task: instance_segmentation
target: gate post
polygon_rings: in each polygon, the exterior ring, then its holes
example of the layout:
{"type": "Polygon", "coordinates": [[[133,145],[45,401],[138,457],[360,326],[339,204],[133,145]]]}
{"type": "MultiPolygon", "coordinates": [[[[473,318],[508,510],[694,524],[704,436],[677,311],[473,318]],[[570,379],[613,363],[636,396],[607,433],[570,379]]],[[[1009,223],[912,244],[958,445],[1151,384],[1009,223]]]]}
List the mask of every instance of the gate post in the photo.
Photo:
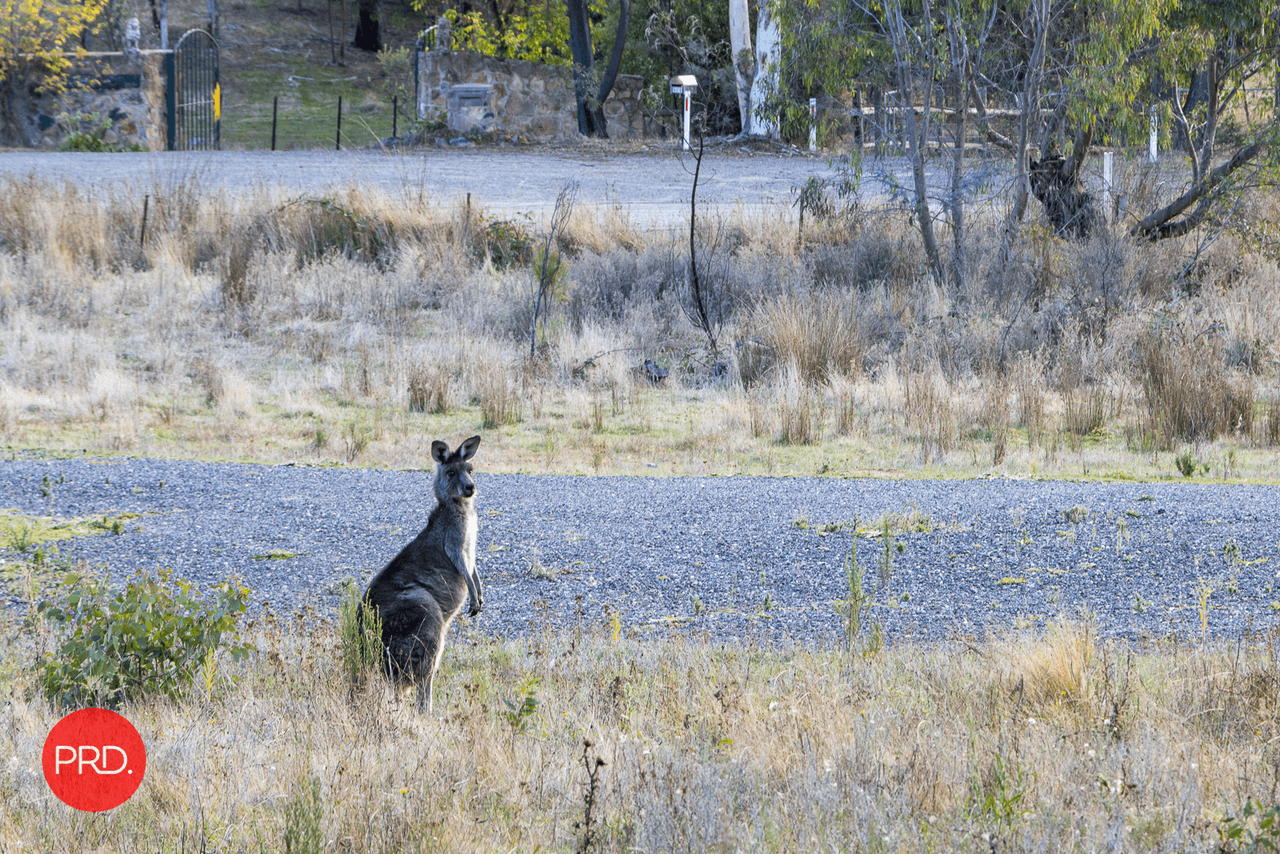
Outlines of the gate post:
{"type": "Polygon", "coordinates": [[[167,151],[176,151],[177,131],[176,88],[175,55],[173,51],[168,51],[165,55],[164,64],[166,80],[166,120],[167,151]]]}

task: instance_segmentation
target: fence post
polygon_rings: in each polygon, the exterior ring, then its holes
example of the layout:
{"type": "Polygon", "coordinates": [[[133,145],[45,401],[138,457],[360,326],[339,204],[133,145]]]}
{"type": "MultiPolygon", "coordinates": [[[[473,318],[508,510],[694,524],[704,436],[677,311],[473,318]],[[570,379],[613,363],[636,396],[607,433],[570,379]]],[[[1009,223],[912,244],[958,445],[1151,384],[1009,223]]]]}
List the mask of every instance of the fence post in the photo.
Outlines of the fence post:
{"type": "Polygon", "coordinates": [[[1112,207],[1113,191],[1113,153],[1109,151],[1103,153],[1103,212],[1104,218],[1110,221],[1114,220],[1112,207]]]}
{"type": "Polygon", "coordinates": [[[809,140],[809,151],[812,152],[816,151],[816,116],[817,98],[809,98],[810,125],[809,140]]]}
{"type": "Polygon", "coordinates": [[[277,132],[278,96],[273,96],[273,112],[271,138],[271,148],[270,150],[274,152],[276,150],[277,132]]]}
{"type": "Polygon", "coordinates": [[[1155,164],[1157,161],[1158,127],[1157,108],[1153,105],[1150,109],[1150,128],[1148,158],[1150,164],[1155,164]]]}
{"type": "Polygon", "coordinates": [[[149,202],[149,193],[144,196],[144,202],[140,232],[138,240],[140,248],[145,248],[146,229],[148,216],[149,202]]]}
{"type": "Polygon", "coordinates": [[[177,147],[177,104],[175,55],[173,51],[167,51],[164,56],[166,83],[166,98],[167,150],[174,151],[177,147]]]}
{"type": "Polygon", "coordinates": [[[337,119],[337,128],[335,142],[335,150],[340,151],[341,149],[340,141],[341,135],[342,100],[342,95],[340,95],[338,100],[337,119]]]}
{"type": "Polygon", "coordinates": [[[392,137],[394,138],[398,136],[398,96],[393,96],[393,130],[392,137]]]}

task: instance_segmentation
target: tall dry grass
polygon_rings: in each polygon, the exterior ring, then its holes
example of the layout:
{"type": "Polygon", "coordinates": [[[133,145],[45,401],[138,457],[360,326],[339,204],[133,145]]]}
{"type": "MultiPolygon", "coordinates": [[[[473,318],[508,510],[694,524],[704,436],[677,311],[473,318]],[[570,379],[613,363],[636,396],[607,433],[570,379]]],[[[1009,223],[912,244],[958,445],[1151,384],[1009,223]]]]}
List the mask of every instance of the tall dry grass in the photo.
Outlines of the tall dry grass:
{"type": "Polygon", "coordinates": [[[1275,329],[1280,323],[1276,265],[1246,229],[1264,221],[1275,202],[1252,196],[1236,231],[1149,246],[1105,233],[1079,244],[1060,241],[1040,223],[1029,223],[1007,266],[996,268],[997,223],[981,211],[972,218],[969,290],[957,295],[924,274],[914,230],[883,211],[862,225],[814,225],[800,244],[787,217],[712,210],[697,235],[704,287],[720,351],[690,321],[687,235],[638,228],[619,207],[576,212],[557,243],[568,272],[545,307],[529,364],[534,278],[530,251],[546,224],[522,217],[502,221],[475,205],[439,205],[421,193],[396,194],[347,188],[323,197],[287,197],[262,189],[231,197],[206,193],[195,174],[154,177],[151,186],[91,195],[31,178],[0,187],[15,203],[0,209],[0,422],[8,443],[277,460],[344,455],[315,435],[339,436],[357,408],[371,429],[361,462],[415,465],[419,431],[495,430],[495,465],[516,471],[542,456],[515,438],[517,429],[539,433],[575,422],[583,393],[630,397],[641,363],[652,358],[670,373],[640,409],[583,434],[626,444],[635,453],[602,455],[576,440],[565,442],[561,463],[576,470],[644,470],[642,459],[680,453],[688,408],[743,413],[706,428],[740,430],[719,470],[728,473],[808,465],[803,447],[830,446],[870,468],[1053,473],[1068,465],[1127,471],[1173,471],[1167,455],[1185,444],[1229,442],[1253,454],[1244,472],[1263,473],[1278,437],[1275,329]],[[150,195],[146,240],[141,242],[142,194],[150,195]]]}
{"type": "Polygon", "coordinates": [[[1063,624],[1045,633],[928,647],[896,643],[873,654],[709,644],[679,638],[635,637],[629,627],[604,623],[562,633],[536,632],[524,640],[496,641],[465,626],[446,656],[437,685],[437,717],[423,718],[378,678],[352,693],[342,679],[333,626],[307,628],[263,614],[254,633],[259,652],[242,662],[215,660],[187,700],[140,702],[123,709],[149,747],[146,777],[134,798],[108,815],[86,815],[50,802],[39,768],[40,744],[59,714],[36,695],[19,633],[6,631],[0,670],[8,699],[0,745],[7,760],[0,828],[6,847],[48,850],[299,850],[386,851],[969,850],[1103,850],[1120,838],[1126,851],[1212,850],[1224,822],[1251,798],[1268,806],[1277,790],[1280,666],[1275,635],[1227,647],[1173,647],[1136,651],[1096,639],[1086,626],[1063,624]]]}

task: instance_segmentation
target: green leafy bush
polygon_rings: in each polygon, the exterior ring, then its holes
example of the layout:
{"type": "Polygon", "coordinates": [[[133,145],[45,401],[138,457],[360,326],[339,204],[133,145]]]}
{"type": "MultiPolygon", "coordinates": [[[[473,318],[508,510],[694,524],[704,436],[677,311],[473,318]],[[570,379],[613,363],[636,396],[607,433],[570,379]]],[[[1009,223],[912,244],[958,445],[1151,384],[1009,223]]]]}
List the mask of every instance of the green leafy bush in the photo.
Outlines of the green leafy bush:
{"type": "Polygon", "coordinates": [[[1218,831],[1223,841],[1218,850],[1224,854],[1252,854],[1265,851],[1272,852],[1280,851],[1280,802],[1264,809],[1250,798],[1246,800],[1243,810],[1239,816],[1230,816],[1221,820],[1218,831]],[[1256,832],[1252,820],[1257,817],[1256,832]]]}
{"type": "Polygon", "coordinates": [[[220,583],[213,598],[202,597],[193,585],[163,569],[153,577],[140,573],[120,589],[112,590],[108,577],[72,571],[64,577],[53,599],[38,605],[37,616],[52,626],[61,643],[56,652],[46,653],[37,664],[38,677],[48,700],[63,707],[100,706],[110,707],[145,696],[180,697],[205,662],[224,647],[236,659],[247,655],[254,647],[237,639],[236,623],[247,607],[249,589],[238,583],[220,583]]]}
{"type": "Polygon", "coordinates": [[[517,219],[503,220],[481,216],[485,224],[474,240],[473,254],[480,262],[489,257],[495,269],[504,270],[514,266],[522,266],[530,264],[533,258],[533,245],[535,239],[526,225],[529,218],[529,214],[522,214],[526,223],[522,223],[517,219]]]}

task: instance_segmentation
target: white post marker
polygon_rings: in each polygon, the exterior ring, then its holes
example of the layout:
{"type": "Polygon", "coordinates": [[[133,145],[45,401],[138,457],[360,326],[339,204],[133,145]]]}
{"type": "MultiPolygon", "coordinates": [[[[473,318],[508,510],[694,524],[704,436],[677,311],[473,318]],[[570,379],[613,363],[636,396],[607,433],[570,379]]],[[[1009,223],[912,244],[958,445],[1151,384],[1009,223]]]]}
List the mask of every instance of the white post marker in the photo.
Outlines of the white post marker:
{"type": "Polygon", "coordinates": [[[1153,105],[1150,110],[1149,162],[1151,164],[1155,164],[1157,160],[1158,128],[1157,108],[1153,105]]]}
{"type": "Polygon", "coordinates": [[[683,94],[683,150],[691,150],[691,98],[698,86],[696,77],[692,75],[679,75],[669,79],[671,94],[683,94]]]}
{"type": "Polygon", "coordinates": [[[809,148],[810,152],[816,151],[816,116],[817,98],[810,98],[809,105],[811,124],[809,136],[809,148]]]}
{"type": "Polygon", "coordinates": [[[1113,153],[1109,151],[1103,153],[1103,198],[1104,218],[1111,219],[1113,191],[1113,153]]]}
{"type": "Polygon", "coordinates": [[[683,93],[683,149],[687,151],[691,149],[691,131],[690,127],[691,117],[691,95],[690,91],[686,89],[683,93]]]}

